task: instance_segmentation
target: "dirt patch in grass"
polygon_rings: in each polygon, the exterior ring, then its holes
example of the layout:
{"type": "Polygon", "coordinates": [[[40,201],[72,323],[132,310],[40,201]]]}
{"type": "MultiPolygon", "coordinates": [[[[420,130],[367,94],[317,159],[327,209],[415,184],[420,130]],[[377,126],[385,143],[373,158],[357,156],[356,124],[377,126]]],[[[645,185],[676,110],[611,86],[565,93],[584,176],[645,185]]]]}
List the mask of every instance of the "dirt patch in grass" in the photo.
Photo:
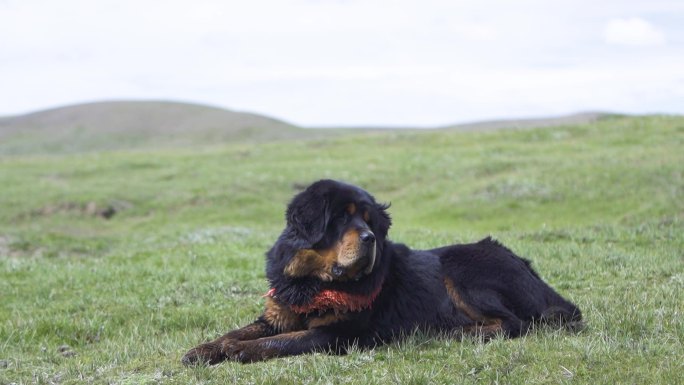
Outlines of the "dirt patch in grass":
{"type": "Polygon", "coordinates": [[[83,202],[76,202],[72,201],[49,204],[24,214],[20,217],[25,218],[30,218],[63,214],[90,216],[100,217],[106,219],[110,219],[119,212],[129,209],[133,207],[132,203],[125,201],[117,200],[104,204],[93,201],[83,202]]]}

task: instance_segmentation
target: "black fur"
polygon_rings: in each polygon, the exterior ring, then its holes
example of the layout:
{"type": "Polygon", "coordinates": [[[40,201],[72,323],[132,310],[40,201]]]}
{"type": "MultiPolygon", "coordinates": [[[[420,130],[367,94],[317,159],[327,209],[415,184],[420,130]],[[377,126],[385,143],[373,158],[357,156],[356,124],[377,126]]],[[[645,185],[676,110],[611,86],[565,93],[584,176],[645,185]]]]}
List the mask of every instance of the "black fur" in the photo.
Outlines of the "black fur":
{"type": "Polygon", "coordinates": [[[386,238],[392,221],[386,210],[390,206],[377,203],[373,196],[358,187],[332,180],[320,180],[294,197],[286,212],[287,226],[267,254],[267,277],[276,294],[272,304],[276,311],[289,314],[289,307],[309,304],[320,290],[329,289],[368,296],[381,285],[381,291],[369,309],[346,313],[335,322],[313,327],[306,326],[315,318],[327,313],[297,314],[291,322],[292,326],[274,326],[268,309],[256,323],[229,333],[215,341],[192,349],[182,360],[186,364],[204,361],[214,363],[226,359],[247,362],[320,350],[342,353],[351,345],[370,347],[415,330],[452,333],[487,331],[515,338],[527,332],[534,323],[577,324],[581,319],[581,310],[558,294],[540,278],[527,261],[489,237],[473,244],[455,245],[424,251],[412,250],[402,244],[394,243],[386,238]],[[343,231],[350,226],[345,207],[351,203],[368,212],[370,218],[365,224],[376,236],[376,257],[372,271],[357,281],[339,281],[325,282],[313,277],[291,278],[282,273],[299,249],[325,249],[339,240],[343,231]],[[250,330],[263,330],[260,335],[250,330]],[[240,331],[249,329],[251,334],[240,331]]]}

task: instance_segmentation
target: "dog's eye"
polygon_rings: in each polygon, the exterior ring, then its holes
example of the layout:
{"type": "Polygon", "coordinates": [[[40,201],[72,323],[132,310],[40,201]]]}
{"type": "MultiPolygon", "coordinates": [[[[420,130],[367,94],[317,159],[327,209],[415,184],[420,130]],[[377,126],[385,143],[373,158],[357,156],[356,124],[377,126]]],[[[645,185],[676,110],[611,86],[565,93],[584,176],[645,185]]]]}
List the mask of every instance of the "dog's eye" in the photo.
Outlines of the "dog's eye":
{"type": "Polygon", "coordinates": [[[351,217],[348,213],[345,212],[341,214],[336,218],[336,221],[342,225],[347,224],[349,221],[351,217]]]}

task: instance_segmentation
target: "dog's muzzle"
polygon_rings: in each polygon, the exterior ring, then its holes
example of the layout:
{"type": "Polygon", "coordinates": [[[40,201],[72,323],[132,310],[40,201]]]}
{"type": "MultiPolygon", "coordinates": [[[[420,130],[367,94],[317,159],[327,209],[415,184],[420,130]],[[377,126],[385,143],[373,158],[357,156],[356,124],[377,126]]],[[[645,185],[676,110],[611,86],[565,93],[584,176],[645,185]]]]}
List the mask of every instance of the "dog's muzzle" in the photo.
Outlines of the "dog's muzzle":
{"type": "Polygon", "coordinates": [[[371,273],[374,267],[376,258],[376,239],[374,234],[368,230],[364,230],[359,233],[357,255],[358,256],[352,265],[344,266],[337,263],[332,269],[332,274],[336,277],[357,280],[361,279],[363,276],[371,273]]]}

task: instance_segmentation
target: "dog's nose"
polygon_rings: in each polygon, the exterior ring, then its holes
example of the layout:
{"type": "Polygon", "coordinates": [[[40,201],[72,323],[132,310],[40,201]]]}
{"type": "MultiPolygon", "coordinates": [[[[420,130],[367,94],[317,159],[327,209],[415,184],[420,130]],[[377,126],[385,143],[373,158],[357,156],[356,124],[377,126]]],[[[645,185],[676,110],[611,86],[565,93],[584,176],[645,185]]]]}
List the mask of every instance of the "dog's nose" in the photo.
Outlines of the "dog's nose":
{"type": "Polygon", "coordinates": [[[373,233],[369,231],[364,231],[360,233],[359,237],[361,241],[362,242],[368,244],[366,243],[371,243],[375,241],[375,237],[373,233]]]}

